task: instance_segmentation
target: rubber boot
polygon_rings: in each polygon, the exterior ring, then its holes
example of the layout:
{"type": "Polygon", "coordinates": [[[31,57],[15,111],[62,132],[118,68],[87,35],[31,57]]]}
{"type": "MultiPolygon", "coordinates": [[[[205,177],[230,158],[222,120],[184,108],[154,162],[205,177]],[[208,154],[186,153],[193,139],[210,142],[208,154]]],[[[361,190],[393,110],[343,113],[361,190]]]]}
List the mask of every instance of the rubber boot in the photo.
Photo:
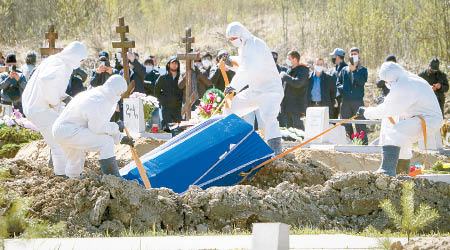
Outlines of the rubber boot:
{"type": "Polygon", "coordinates": [[[273,138],[268,140],[268,144],[271,149],[274,150],[276,156],[282,153],[281,137],[276,137],[278,138],[273,138]]]}
{"type": "Polygon", "coordinates": [[[401,174],[408,175],[410,172],[410,159],[399,159],[398,162],[396,172],[397,174],[401,174]]]}
{"type": "Polygon", "coordinates": [[[382,156],[382,160],[380,168],[375,172],[378,173],[383,173],[393,177],[396,177],[396,170],[398,162],[400,150],[400,147],[391,145],[387,145],[382,147],[383,154],[382,156]]]}
{"type": "Polygon", "coordinates": [[[118,168],[118,164],[115,157],[110,157],[112,158],[98,160],[99,161],[103,174],[108,175],[113,175],[119,177],[120,177],[120,174],[118,168]]]}

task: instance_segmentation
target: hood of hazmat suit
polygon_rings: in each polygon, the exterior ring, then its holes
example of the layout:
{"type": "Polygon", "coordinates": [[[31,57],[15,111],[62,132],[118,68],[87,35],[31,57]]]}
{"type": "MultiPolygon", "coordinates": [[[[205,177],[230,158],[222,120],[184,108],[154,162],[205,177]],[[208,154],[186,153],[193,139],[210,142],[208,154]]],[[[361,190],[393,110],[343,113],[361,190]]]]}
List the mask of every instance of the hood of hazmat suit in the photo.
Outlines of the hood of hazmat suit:
{"type": "Polygon", "coordinates": [[[262,92],[269,92],[283,94],[283,90],[281,80],[270,50],[264,41],[254,36],[239,22],[234,22],[229,24],[226,30],[226,38],[237,37],[238,42],[233,42],[233,45],[238,46],[239,57],[238,59],[239,67],[230,84],[230,86],[239,91],[248,85],[250,90],[262,92]]]}
{"type": "Polygon", "coordinates": [[[50,105],[57,107],[54,110],[58,112],[62,109],[62,104],[61,100],[66,96],[65,90],[66,91],[72,72],[81,65],[81,61],[87,59],[88,53],[85,47],[79,42],[72,42],[60,53],[53,55],[42,61],[42,63],[38,66],[27,84],[22,96],[22,104],[25,115],[29,117],[39,117],[39,119],[32,119],[34,124],[39,127],[51,125],[54,120],[50,121],[51,117],[46,117],[45,113],[49,113],[50,105]]]}
{"type": "MultiPolygon", "coordinates": [[[[439,104],[434,92],[429,84],[423,79],[407,71],[397,63],[391,62],[385,62],[381,67],[379,74],[380,79],[391,85],[390,93],[386,97],[383,103],[376,107],[368,107],[363,115],[368,119],[379,119],[393,117],[401,117],[405,120],[393,125],[392,134],[404,135],[405,138],[423,138],[420,119],[409,119],[415,116],[420,116],[426,121],[427,132],[432,133],[442,126],[443,119],[439,104]]],[[[392,145],[402,146],[402,142],[407,139],[394,139],[392,145]],[[398,143],[395,141],[401,141],[398,143]]]]}
{"type": "MultiPolygon", "coordinates": [[[[116,109],[116,106],[121,97],[121,94],[127,90],[127,84],[124,78],[119,75],[112,75],[103,85],[81,93],[79,94],[70,102],[57,119],[53,128],[57,127],[63,123],[69,123],[81,127],[87,128],[95,134],[105,134],[114,136],[120,133],[119,130],[118,125],[110,120],[116,109]]],[[[73,131],[74,135],[77,131],[73,131]]]]}

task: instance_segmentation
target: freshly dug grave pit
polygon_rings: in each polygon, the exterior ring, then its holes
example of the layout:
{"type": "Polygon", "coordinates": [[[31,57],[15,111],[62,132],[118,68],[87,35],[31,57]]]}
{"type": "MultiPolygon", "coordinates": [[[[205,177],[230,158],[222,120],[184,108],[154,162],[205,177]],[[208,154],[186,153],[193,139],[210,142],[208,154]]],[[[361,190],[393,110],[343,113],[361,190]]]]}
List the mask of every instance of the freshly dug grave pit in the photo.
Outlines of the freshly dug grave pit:
{"type": "MultiPolygon", "coordinates": [[[[32,199],[31,215],[53,222],[66,221],[69,236],[105,234],[116,235],[130,228],[136,232],[147,232],[153,229],[171,232],[200,232],[213,231],[230,232],[235,228],[250,230],[253,222],[283,222],[295,227],[309,226],[324,229],[332,229],[362,231],[370,225],[380,230],[395,228],[378,206],[379,202],[389,197],[398,208],[402,180],[368,172],[336,172],[322,163],[308,161],[300,153],[290,159],[282,159],[266,167],[243,185],[228,187],[215,187],[204,190],[193,186],[186,194],[181,196],[166,188],[154,189],[147,191],[137,183],[110,176],[102,176],[96,158],[88,157],[85,168],[86,178],[81,180],[55,177],[46,160],[38,157],[34,160],[16,159],[0,160],[0,167],[7,167],[12,177],[3,179],[2,186],[4,190],[13,190],[21,195],[32,199]]],[[[450,231],[450,184],[434,183],[424,179],[415,179],[415,203],[425,202],[438,211],[440,218],[424,231],[438,230],[442,233],[450,231]]]]}

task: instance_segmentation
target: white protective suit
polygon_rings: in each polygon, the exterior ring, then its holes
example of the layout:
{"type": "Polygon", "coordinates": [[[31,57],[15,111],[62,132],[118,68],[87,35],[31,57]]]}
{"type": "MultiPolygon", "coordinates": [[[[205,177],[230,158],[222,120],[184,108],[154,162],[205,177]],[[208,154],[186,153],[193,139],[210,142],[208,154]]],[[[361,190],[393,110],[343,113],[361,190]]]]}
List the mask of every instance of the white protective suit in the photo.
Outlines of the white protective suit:
{"type": "Polygon", "coordinates": [[[423,79],[403,69],[399,64],[391,62],[385,62],[381,67],[379,75],[381,79],[387,82],[391,87],[390,92],[386,97],[383,103],[376,107],[370,107],[365,110],[364,115],[367,119],[379,119],[393,117],[400,117],[399,122],[394,125],[386,127],[385,131],[383,131],[383,145],[392,145],[401,147],[399,159],[410,159],[412,156],[412,144],[423,138],[422,125],[421,120],[415,116],[420,116],[425,120],[426,124],[427,134],[432,134],[441,128],[443,120],[442,115],[438,101],[430,85],[423,79]]]}
{"type": "Polygon", "coordinates": [[[99,160],[108,159],[114,156],[114,144],[119,144],[121,137],[118,125],[110,120],[115,111],[117,103],[120,99],[120,95],[127,90],[127,84],[124,78],[118,75],[112,75],[103,85],[81,93],[74,97],[55,122],[53,126],[53,134],[55,139],[61,146],[67,158],[68,162],[65,173],[69,177],[78,177],[82,172],[84,165],[86,151],[96,152],[100,152],[99,160]]]}
{"type": "Polygon", "coordinates": [[[273,139],[281,136],[279,125],[277,118],[280,110],[280,105],[284,95],[281,80],[270,50],[264,41],[254,36],[239,22],[233,22],[228,25],[226,32],[227,40],[231,37],[238,37],[241,43],[238,47],[239,57],[238,59],[239,67],[230,84],[238,93],[248,84],[249,88],[237,94],[232,100],[231,107],[224,110],[225,115],[232,113],[243,116],[259,108],[260,114],[265,126],[264,133],[267,140],[273,139]]]}
{"type": "Polygon", "coordinates": [[[36,69],[27,84],[22,96],[22,102],[24,113],[27,117],[39,130],[51,150],[54,169],[56,175],[64,175],[66,163],[66,159],[59,145],[54,140],[52,133],[52,125],[65,105],[61,100],[67,96],[65,92],[67,88],[72,72],[81,65],[81,61],[87,59],[88,53],[85,47],[79,42],[72,42],[61,52],[51,56],[44,60],[36,69]],[[55,108],[50,108],[51,104],[55,108]]]}

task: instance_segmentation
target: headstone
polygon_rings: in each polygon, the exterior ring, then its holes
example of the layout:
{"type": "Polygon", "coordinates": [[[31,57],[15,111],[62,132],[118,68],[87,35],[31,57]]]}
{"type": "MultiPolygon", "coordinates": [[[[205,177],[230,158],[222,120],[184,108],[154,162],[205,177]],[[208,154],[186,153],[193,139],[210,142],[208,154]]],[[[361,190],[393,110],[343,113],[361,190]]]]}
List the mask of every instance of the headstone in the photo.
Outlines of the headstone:
{"type": "Polygon", "coordinates": [[[144,133],[145,131],[145,122],[143,108],[143,103],[141,99],[137,98],[126,98],[124,99],[123,100],[123,112],[124,124],[127,129],[132,133],[144,133]]]}
{"type": "Polygon", "coordinates": [[[58,39],[58,34],[59,33],[55,32],[55,28],[53,24],[49,25],[48,26],[48,32],[45,33],[45,38],[48,39],[49,43],[49,47],[47,48],[40,48],[41,57],[47,57],[54,54],[61,52],[64,49],[60,48],[57,48],[55,47],[56,39],[58,39]]]}
{"type": "Polygon", "coordinates": [[[281,223],[253,223],[252,250],[289,250],[289,225],[281,223]]]}
{"type": "MultiPolygon", "coordinates": [[[[345,127],[341,125],[334,129],[324,135],[323,134],[322,142],[325,143],[333,144],[338,145],[344,145],[348,144],[347,139],[345,128],[345,127]]],[[[329,127],[331,127],[335,124],[330,124],[329,127]]]]}
{"type": "MultiPolygon", "coordinates": [[[[311,107],[307,109],[306,114],[305,138],[305,139],[309,139],[319,134],[329,128],[330,124],[329,123],[329,112],[328,107],[311,107]]],[[[319,137],[319,138],[313,141],[312,143],[322,143],[323,141],[323,137],[319,137]]]]}
{"type": "Polygon", "coordinates": [[[185,80],[186,78],[185,97],[185,103],[182,109],[182,116],[186,115],[186,120],[190,120],[191,116],[191,112],[192,106],[198,98],[197,95],[196,86],[193,86],[192,81],[191,73],[192,65],[192,61],[196,60],[200,60],[200,53],[196,52],[192,52],[192,43],[195,43],[195,37],[191,37],[191,28],[186,28],[186,32],[185,36],[182,40],[182,43],[185,43],[185,53],[178,53],[176,57],[180,60],[186,60],[186,73],[185,80]]]}
{"type": "MultiPolygon", "coordinates": [[[[435,132],[435,133],[427,135],[427,150],[435,151],[439,151],[443,149],[442,136],[441,138],[440,130],[439,130],[435,132]]],[[[421,150],[425,150],[424,141],[422,138],[420,141],[419,139],[419,149],[421,150]]]]}

